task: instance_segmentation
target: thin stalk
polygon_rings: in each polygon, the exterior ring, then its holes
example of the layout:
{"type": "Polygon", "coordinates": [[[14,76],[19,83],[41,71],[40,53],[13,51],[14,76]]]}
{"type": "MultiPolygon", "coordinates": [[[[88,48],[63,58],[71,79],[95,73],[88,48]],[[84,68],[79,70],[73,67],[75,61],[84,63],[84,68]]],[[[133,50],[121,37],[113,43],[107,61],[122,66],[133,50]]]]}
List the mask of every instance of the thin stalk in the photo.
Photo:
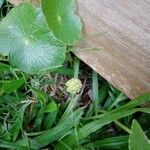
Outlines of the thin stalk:
{"type": "MultiPolygon", "coordinates": [[[[128,133],[131,134],[132,131],[127,127],[117,120],[112,121],[122,129],[128,133]]],[[[107,113],[104,109],[103,113],[107,113]]]]}
{"type": "Polygon", "coordinates": [[[74,63],[74,78],[78,78],[80,65],[80,60],[76,57],[75,56],[74,63]]]}
{"type": "Polygon", "coordinates": [[[76,140],[76,141],[79,146],[79,141],[77,128],[76,125],[74,129],[76,140]]]}
{"type": "Polygon", "coordinates": [[[93,103],[94,109],[96,116],[98,113],[98,75],[93,69],[92,78],[92,83],[93,97],[93,103]]]}
{"type": "Polygon", "coordinates": [[[132,131],[120,122],[116,120],[113,122],[125,131],[130,134],[131,134],[132,131]]]}

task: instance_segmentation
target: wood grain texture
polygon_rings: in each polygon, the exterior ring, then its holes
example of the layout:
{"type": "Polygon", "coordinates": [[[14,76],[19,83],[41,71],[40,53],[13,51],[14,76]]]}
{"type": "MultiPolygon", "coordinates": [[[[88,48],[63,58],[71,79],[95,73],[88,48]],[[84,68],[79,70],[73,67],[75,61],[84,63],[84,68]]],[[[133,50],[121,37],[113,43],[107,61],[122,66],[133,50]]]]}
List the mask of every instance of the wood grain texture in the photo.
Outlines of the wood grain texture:
{"type": "Polygon", "coordinates": [[[38,6],[40,2],[40,0],[8,0],[9,2],[15,5],[17,5],[23,2],[31,2],[36,6],[38,6]]]}
{"type": "Polygon", "coordinates": [[[87,40],[81,45],[85,48],[98,46],[103,48],[103,50],[87,52],[76,52],[77,56],[91,67],[112,84],[123,92],[131,98],[133,98],[145,92],[150,92],[150,5],[149,0],[145,1],[141,0],[89,0],[85,1],[81,0],[77,0],[78,8],[78,13],[82,18],[84,25],[84,33],[85,37],[90,37],[90,35],[98,33],[102,33],[99,37],[97,36],[93,39],[87,40]]]}
{"type": "MultiPolygon", "coordinates": [[[[150,0],[86,0],[76,0],[78,8],[77,13],[81,16],[83,24],[83,35],[84,39],[78,46],[79,48],[83,48],[87,49],[97,47],[103,47],[103,50],[91,51],[79,51],[74,53],[88,65],[102,76],[107,80],[113,85],[119,89],[129,97],[133,98],[145,92],[150,92],[150,0]],[[95,38],[88,38],[95,35],[95,38]]],[[[11,0],[10,1],[19,2],[22,0],[11,0]]]]}

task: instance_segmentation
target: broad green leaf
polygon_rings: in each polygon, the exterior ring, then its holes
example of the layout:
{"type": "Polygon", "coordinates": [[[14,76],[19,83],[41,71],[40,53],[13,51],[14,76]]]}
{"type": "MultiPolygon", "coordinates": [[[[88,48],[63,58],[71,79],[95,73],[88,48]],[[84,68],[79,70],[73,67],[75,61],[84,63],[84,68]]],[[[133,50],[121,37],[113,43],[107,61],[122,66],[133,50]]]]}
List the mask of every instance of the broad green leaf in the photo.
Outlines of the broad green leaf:
{"type": "Polygon", "coordinates": [[[3,93],[11,93],[18,89],[19,88],[24,84],[25,84],[26,81],[25,80],[22,76],[21,78],[15,80],[11,80],[5,81],[5,80],[1,82],[4,82],[2,86],[1,91],[3,93]]]}
{"type": "Polygon", "coordinates": [[[0,63],[0,73],[5,72],[3,71],[8,71],[10,67],[7,65],[3,63],[0,63]]]}
{"type": "Polygon", "coordinates": [[[78,41],[80,38],[81,27],[81,23],[80,19],[75,13],[76,4],[75,6],[75,0],[41,0],[42,8],[43,12],[45,16],[50,29],[51,29],[57,38],[61,40],[67,45],[71,45],[78,41]]]}
{"type": "Polygon", "coordinates": [[[64,61],[65,57],[66,48],[54,35],[49,29],[43,16],[40,9],[35,8],[32,4],[26,3],[24,3],[12,9],[9,13],[2,21],[0,24],[0,54],[3,55],[9,55],[9,59],[10,63],[13,67],[21,70],[27,73],[32,74],[37,74],[43,71],[48,70],[52,70],[60,66],[61,66],[64,61]]]}
{"type": "Polygon", "coordinates": [[[136,120],[133,120],[131,130],[132,132],[129,137],[129,150],[150,150],[150,141],[147,137],[142,129],[136,120]]]}
{"type": "Polygon", "coordinates": [[[1,9],[3,2],[4,4],[4,0],[0,0],[0,7],[1,9]]]}

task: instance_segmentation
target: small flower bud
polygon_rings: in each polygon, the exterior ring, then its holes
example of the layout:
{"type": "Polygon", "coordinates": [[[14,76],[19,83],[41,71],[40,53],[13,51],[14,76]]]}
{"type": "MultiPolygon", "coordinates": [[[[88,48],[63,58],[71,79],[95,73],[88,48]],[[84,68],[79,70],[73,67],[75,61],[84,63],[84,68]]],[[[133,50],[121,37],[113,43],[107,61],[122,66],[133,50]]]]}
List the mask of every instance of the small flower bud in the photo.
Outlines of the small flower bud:
{"type": "Polygon", "coordinates": [[[66,88],[67,92],[69,92],[71,94],[75,94],[79,92],[82,86],[82,84],[80,80],[78,79],[73,78],[71,79],[70,80],[66,82],[67,90],[66,88]]]}

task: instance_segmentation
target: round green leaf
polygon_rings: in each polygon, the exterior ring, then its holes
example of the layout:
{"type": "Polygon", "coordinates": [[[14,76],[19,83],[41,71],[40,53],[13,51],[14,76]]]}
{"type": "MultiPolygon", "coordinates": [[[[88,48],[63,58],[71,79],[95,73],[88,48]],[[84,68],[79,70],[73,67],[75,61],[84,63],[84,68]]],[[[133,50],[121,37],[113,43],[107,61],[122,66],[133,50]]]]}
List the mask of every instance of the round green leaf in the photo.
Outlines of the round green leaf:
{"type": "Polygon", "coordinates": [[[27,73],[32,74],[37,74],[44,70],[53,69],[59,67],[63,63],[65,58],[66,48],[63,43],[60,42],[49,29],[43,16],[40,9],[37,9],[32,5],[28,3],[24,3],[20,5],[11,10],[9,14],[4,18],[0,24],[0,54],[3,55],[9,55],[9,59],[10,63],[13,67],[17,68],[27,73]]]}
{"type": "Polygon", "coordinates": [[[81,23],[80,18],[76,15],[75,14],[75,0],[41,0],[42,8],[44,14],[46,18],[48,24],[51,30],[52,30],[56,37],[63,41],[65,44],[70,45],[74,44],[76,42],[80,39],[81,27],[82,26],[81,23]]]}

